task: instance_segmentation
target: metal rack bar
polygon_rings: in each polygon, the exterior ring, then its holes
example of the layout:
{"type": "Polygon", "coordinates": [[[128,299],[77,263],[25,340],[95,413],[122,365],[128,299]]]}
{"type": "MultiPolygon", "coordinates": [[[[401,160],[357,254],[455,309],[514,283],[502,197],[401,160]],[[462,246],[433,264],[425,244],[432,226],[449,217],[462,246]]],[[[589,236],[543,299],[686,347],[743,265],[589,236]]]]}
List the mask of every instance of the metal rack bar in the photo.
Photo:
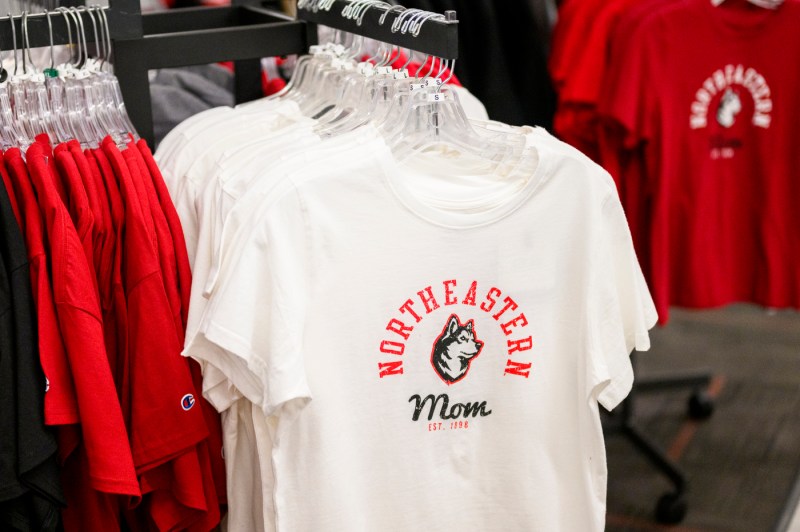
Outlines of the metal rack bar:
{"type": "Polygon", "coordinates": [[[380,18],[387,11],[379,8],[371,8],[365,11],[362,23],[343,17],[341,12],[350,2],[343,0],[331,0],[329,10],[321,9],[316,10],[299,7],[297,14],[298,18],[405,48],[411,49],[445,59],[458,59],[458,20],[427,20],[422,26],[419,34],[415,36],[409,33],[393,32],[391,28],[395,20],[400,16],[401,12],[396,10],[390,10],[381,25],[380,18]]]}

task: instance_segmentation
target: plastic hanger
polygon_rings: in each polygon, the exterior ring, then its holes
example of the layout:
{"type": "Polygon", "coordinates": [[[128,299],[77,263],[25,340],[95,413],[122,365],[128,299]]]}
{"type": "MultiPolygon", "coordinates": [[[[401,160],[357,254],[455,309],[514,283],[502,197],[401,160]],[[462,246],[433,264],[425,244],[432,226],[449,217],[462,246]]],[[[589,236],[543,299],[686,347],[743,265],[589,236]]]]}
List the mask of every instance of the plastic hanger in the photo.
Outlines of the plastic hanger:
{"type": "Polygon", "coordinates": [[[11,107],[11,103],[10,96],[8,92],[8,86],[9,72],[2,66],[2,50],[0,50],[0,141],[4,150],[17,145],[18,134],[13,121],[13,111],[11,107]]]}
{"type": "MultiPolygon", "coordinates": [[[[369,123],[377,118],[382,117],[398,90],[408,90],[408,74],[404,67],[408,64],[413,53],[409,50],[409,58],[402,69],[394,69],[390,65],[400,58],[400,49],[381,43],[375,54],[364,62],[359,63],[361,77],[354,76],[344,88],[341,99],[341,106],[350,111],[342,117],[322,123],[318,128],[318,133],[329,136],[352,130],[369,123]]],[[[380,1],[377,5],[368,5],[354,12],[352,16],[357,18],[359,24],[363,21],[363,17],[369,7],[379,7],[385,9],[378,23],[384,25],[387,15],[397,9],[404,11],[403,6],[392,6],[380,1]]]]}
{"type": "MultiPolygon", "coordinates": [[[[374,86],[379,78],[384,78],[388,71],[383,70],[382,64],[386,58],[388,49],[384,43],[380,43],[377,52],[370,58],[365,61],[355,62],[360,51],[351,54],[353,68],[338,70],[338,76],[334,76],[327,81],[333,84],[327,100],[322,104],[328,107],[324,114],[317,110],[310,113],[321,121],[317,128],[319,132],[330,131],[334,128],[347,130],[357,115],[362,114],[365,109],[371,108],[374,96],[374,86]],[[381,61],[373,64],[380,57],[381,61]]],[[[364,15],[371,7],[390,7],[387,3],[379,0],[359,0],[344,8],[342,15],[355,20],[358,25],[362,24],[364,15]]]]}
{"type": "Polygon", "coordinates": [[[24,12],[22,16],[22,34],[23,48],[22,52],[23,66],[23,79],[22,83],[25,89],[25,96],[26,100],[28,131],[35,136],[44,133],[54,142],[60,142],[61,139],[54,120],[51,102],[44,71],[38,68],[31,57],[28,24],[28,13],[24,12]]]}
{"type": "Polygon", "coordinates": [[[119,130],[109,114],[109,94],[100,75],[101,59],[104,53],[104,40],[98,33],[94,8],[86,8],[82,6],[78,8],[78,13],[84,13],[91,20],[94,40],[99,58],[87,58],[85,67],[91,74],[86,83],[86,88],[90,93],[94,106],[90,110],[101,132],[111,136],[117,144],[124,141],[124,132],[119,130]]]}
{"type": "Polygon", "coordinates": [[[105,50],[106,56],[101,63],[100,74],[108,92],[112,107],[111,111],[118,128],[125,135],[132,135],[135,141],[139,141],[140,137],[136,131],[131,119],[127,112],[119,82],[113,71],[113,50],[111,41],[110,30],[105,9],[98,5],[97,9],[101,22],[101,32],[105,31],[105,50]]]}
{"type": "MultiPolygon", "coordinates": [[[[49,114],[46,119],[48,127],[48,134],[53,142],[58,143],[65,142],[74,137],[69,127],[64,101],[63,83],[58,77],[58,71],[55,66],[51,12],[46,10],[45,15],[47,20],[48,26],[50,46],[50,66],[43,71],[44,77],[44,84],[47,94],[47,99],[49,103],[49,114]]],[[[69,39],[71,42],[71,29],[68,33],[69,39]]]]}
{"type": "MultiPolygon", "coordinates": [[[[400,92],[395,96],[394,105],[379,127],[395,157],[402,162],[416,154],[446,150],[468,154],[483,161],[483,171],[504,175],[519,165],[525,152],[526,142],[523,135],[515,132],[477,132],[468,119],[455,94],[443,87],[453,74],[454,61],[440,60],[440,71],[432,78],[434,63],[431,59],[431,66],[416,82],[411,84],[409,93],[400,92]],[[443,80],[442,75],[449,65],[450,76],[443,80]]],[[[418,35],[424,22],[438,17],[405,18],[403,12],[394,23],[401,28],[412,27],[412,35],[418,35]]]]}
{"type": "MultiPolygon", "coordinates": [[[[73,67],[69,63],[56,66],[54,59],[51,12],[47,11],[46,16],[49,25],[51,49],[51,61],[50,68],[46,70],[45,84],[47,88],[54,125],[58,142],[65,142],[71,139],[77,139],[82,136],[80,131],[76,129],[71,119],[67,105],[65,80],[66,70],[73,67]]],[[[70,46],[73,46],[72,31],[68,15],[61,13],[64,17],[70,46]]]]}
{"type": "Polygon", "coordinates": [[[75,24],[76,36],[74,43],[76,51],[74,58],[60,67],[59,72],[64,82],[64,99],[68,122],[75,139],[79,141],[84,148],[93,147],[100,139],[100,132],[95,128],[90,120],[86,103],[83,84],[80,82],[89,76],[88,72],[82,69],[84,44],[81,38],[79,16],[69,9],[61,7],[57,9],[64,16],[66,24],[69,28],[70,20],[75,24]]]}
{"type": "Polygon", "coordinates": [[[5,93],[9,100],[9,105],[2,110],[4,114],[8,113],[7,117],[12,131],[14,135],[13,141],[16,146],[25,147],[32,143],[33,135],[25,128],[26,113],[24,88],[17,76],[18,70],[18,64],[16,40],[16,29],[12,14],[8,13],[9,20],[12,31],[12,42],[14,58],[14,69],[13,73],[5,84],[5,93]]]}

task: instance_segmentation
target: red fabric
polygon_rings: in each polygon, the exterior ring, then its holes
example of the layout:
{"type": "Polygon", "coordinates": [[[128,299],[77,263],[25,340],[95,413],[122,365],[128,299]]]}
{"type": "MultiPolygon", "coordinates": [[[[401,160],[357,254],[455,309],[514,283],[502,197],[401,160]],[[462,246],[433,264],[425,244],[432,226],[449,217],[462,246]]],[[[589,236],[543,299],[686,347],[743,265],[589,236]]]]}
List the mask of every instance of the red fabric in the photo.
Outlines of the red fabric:
{"type": "Polygon", "coordinates": [[[262,91],[265,96],[270,96],[278,93],[282,91],[287,85],[286,81],[281,78],[277,78],[269,79],[266,72],[262,72],[262,91]]]}
{"type": "Polygon", "coordinates": [[[162,529],[183,528],[216,512],[216,523],[220,519],[216,502],[211,509],[207,508],[202,466],[195,446],[208,436],[202,409],[196,403],[200,396],[193,383],[186,361],[180,354],[181,349],[174,316],[166,291],[158,253],[166,248],[159,241],[172,243],[157,215],[155,220],[147,185],[148,176],[141,173],[143,163],[138,154],[130,149],[120,152],[111,139],[107,138],[101,145],[117,179],[125,208],[124,269],[126,292],[128,328],[127,368],[129,381],[125,386],[132,396],[123,398],[123,403],[130,413],[131,445],[144,496],[142,504],[128,520],[129,527],[138,531],[144,526],[162,529]],[[186,404],[188,395],[194,400],[186,404]]]}
{"type": "Polygon", "coordinates": [[[45,224],[50,250],[53,293],[60,329],[74,380],[76,396],[80,414],[82,440],[77,452],[72,454],[63,466],[62,479],[69,506],[63,513],[65,530],[108,530],[118,526],[114,500],[110,501],[101,492],[113,493],[136,497],[140,494],[121,411],[105,351],[101,314],[83,245],[54,185],[55,177],[49,146],[36,142],[27,151],[28,167],[45,224]]]}
{"type": "Polygon", "coordinates": [[[145,163],[134,143],[131,142],[123,153],[127,161],[132,176],[138,176],[133,179],[140,185],[138,189],[140,193],[139,200],[144,211],[148,211],[152,219],[156,237],[156,255],[159,261],[163,283],[175,325],[174,330],[179,345],[183,345],[183,333],[186,324],[181,315],[181,297],[178,286],[178,277],[175,253],[169,227],[145,163]]]}
{"type": "Polygon", "coordinates": [[[114,266],[114,255],[116,240],[116,232],[111,218],[110,203],[105,184],[97,159],[89,149],[79,155],[88,166],[97,196],[97,206],[98,212],[95,212],[95,219],[101,227],[100,231],[99,248],[96,248],[96,270],[98,277],[105,343],[111,369],[116,383],[118,370],[117,316],[115,311],[113,278],[114,266]]]}
{"type": "Polygon", "coordinates": [[[112,269],[110,282],[111,286],[112,310],[103,316],[108,319],[108,323],[104,322],[107,341],[111,341],[112,336],[116,346],[113,355],[114,359],[111,365],[114,370],[114,375],[118,396],[123,409],[123,416],[128,427],[130,418],[130,410],[127,404],[123,399],[130,396],[128,371],[127,363],[128,357],[128,332],[127,302],[125,297],[122,273],[122,264],[123,238],[125,226],[125,210],[113,170],[107,158],[101,149],[96,149],[91,152],[99,168],[109,203],[110,214],[113,231],[112,269]]]}
{"type": "Polygon", "coordinates": [[[32,292],[36,310],[40,360],[48,383],[48,388],[45,397],[45,422],[49,425],[62,425],[78,423],[79,419],[77,402],[73,380],[59,326],[50,278],[48,259],[48,247],[45,243],[44,229],[41,214],[26,166],[18,148],[12,148],[5,154],[4,158],[15,193],[19,200],[20,212],[24,220],[23,226],[30,267],[32,292]]]}
{"type": "MultiPolygon", "coordinates": [[[[21,229],[24,229],[23,222],[15,192],[9,175],[4,165],[0,163],[0,177],[2,177],[2,181],[10,201],[15,218],[21,229]]],[[[0,161],[2,161],[3,155],[0,150],[0,161]]]]}
{"type": "Polygon", "coordinates": [[[800,225],[795,204],[800,192],[795,170],[800,167],[800,153],[793,145],[800,131],[793,117],[800,116],[800,104],[794,96],[800,89],[800,71],[785,66],[800,63],[800,2],[788,0],[775,12],[746,3],[727,2],[716,8],[704,0],[690,0],[661,10],[631,42],[613,99],[605,105],[605,112],[625,128],[625,143],[632,148],[638,140],[646,160],[644,191],[654,199],[650,210],[651,286],[663,322],[669,305],[706,308],[744,301],[771,307],[800,307],[800,225]]]}
{"type": "MultiPolygon", "coordinates": [[[[165,216],[168,224],[174,247],[177,266],[184,329],[181,330],[181,344],[184,338],[185,324],[187,319],[191,287],[191,271],[187,254],[185,241],[179,217],[170,197],[169,192],[152,153],[144,140],[140,140],[136,145],[145,162],[157,194],[161,209],[165,216]]],[[[209,437],[206,443],[208,457],[219,504],[227,504],[226,475],[222,449],[221,421],[218,412],[203,398],[201,404],[209,433],[209,437]]],[[[191,370],[196,389],[202,390],[202,376],[199,365],[194,360],[189,360],[191,370]]]]}
{"type": "Polygon", "coordinates": [[[57,170],[53,175],[58,177],[63,186],[68,200],[65,204],[68,208],[86,257],[92,284],[95,292],[95,296],[99,299],[99,291],[94,263],[94,251],[96,235],[94,217],[86,189],[77,166],[67,145],[61,143],[53,152],[57,170]]]}

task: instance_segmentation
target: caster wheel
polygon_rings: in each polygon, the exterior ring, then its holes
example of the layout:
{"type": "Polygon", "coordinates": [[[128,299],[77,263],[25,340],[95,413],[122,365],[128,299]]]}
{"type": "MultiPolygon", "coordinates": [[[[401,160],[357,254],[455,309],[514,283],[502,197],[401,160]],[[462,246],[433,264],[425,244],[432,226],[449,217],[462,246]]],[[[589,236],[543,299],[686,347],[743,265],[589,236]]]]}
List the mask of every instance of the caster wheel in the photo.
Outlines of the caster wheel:
{"type": "Polygon", "coordinates": [[[677,524],[683,520],[687,511],[687,504],[684,498],[681,494],[669,493],[665,493],[659,500],[656,507],[656,518],[658,522],[665,524],[677,524]]]}
{"type": "Polygon", "coordinates": [[[695,391],[690,398],[688,404],[688,413],[691,418],[699,420],[708,418],[712,415],[714,408],[714,404],[713,400],[706,391],[695,391]]]}

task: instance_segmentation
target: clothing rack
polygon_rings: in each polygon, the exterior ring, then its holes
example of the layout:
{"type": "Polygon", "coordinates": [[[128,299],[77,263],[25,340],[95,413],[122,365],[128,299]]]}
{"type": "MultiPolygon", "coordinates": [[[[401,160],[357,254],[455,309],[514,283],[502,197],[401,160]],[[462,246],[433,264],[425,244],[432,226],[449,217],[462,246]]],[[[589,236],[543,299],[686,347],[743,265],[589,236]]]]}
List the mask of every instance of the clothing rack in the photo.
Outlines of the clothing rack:
{"type": "MultiPolygon", "coordinates": [[[[211,8],[189,8],[142,14],[139,0],[109,0],[109,6],[105,8],[112,43],[114,71],[119,81],[128,113],[138,133],[153,146],[153,125],[148,73],[150,69],[197,65],[233,60],[235,73],[235,102],[242,103],[260,97],[260,58],[306,52],[316,41],[316,23],[446,59],[456,59],[458,54],[458,26],[454,12],[447,12],[445,20],[431,19],[422,24],[418,34],[393,30],[392,25],[401,13],[390,9],[381,20],[384,11],[376,8],[366,10],[360,22],[341,16],[342,9],[349,4],[343,0],[330,0],[326,2],[327,9],[298,9],[298,18],[294,19],[251,0],[233,0],[231,6],[211,8]]],[[[52,44],[61,45],[70,43],[70,35],[63,14],[51,12],[49,24],[45,14],[32,14],[27,17],[28,38],[31,47],[45,47],[51,44],[49,28],[52,24],[52,44]]],[[[21,49],[22,16],[0,17],[0,50],[21,49]],[[16,45],[11,31],[2,31],[12,23],[15,27],[16,45]]],[[[94,42],[91,20],[83,13],[87,42],[94,42]]]]}

